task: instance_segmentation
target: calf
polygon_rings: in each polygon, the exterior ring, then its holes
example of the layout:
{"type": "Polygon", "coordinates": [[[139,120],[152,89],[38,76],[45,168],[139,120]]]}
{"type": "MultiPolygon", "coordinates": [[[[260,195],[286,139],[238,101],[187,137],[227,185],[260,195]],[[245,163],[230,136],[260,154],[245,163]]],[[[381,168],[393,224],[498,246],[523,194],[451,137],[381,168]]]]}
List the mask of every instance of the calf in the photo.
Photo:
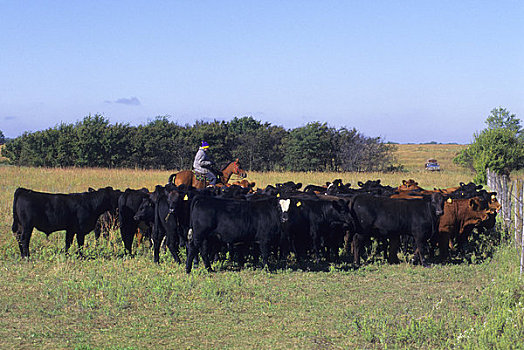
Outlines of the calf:
{"type": "Polygon", "coordinates": [[[111,186],[91,192],[64,194],[54,194],[35,191],[19,187],[14,193],[13,210],[13,220],[12,231],[16,234],[22,258],[29,257],[29,243],[34,227],[48,235],[54,231],[66,230],[65,249],[67,253],[76,233],[78,246],[83,247],[85,236],[95,228],[97,220],[101,214],[116,207],[115,192],[111,186]]]}
{"type": "MultiPolygon", "coordinates": [[[[116,230],[119,228],[118,215],[118,209],[116,205],[113,210],[107,211],[102,214],[98,219],[94,229],[95,238],[97,242],[101,235],[108,240],[110,231],[116,230]]],[[[113,194],[114,198],[113,200],[117,202],[119,197],[123,193],[119,190],[114,190],[113,194]]],[[[89,186],[88,192],[92,192],[97,191],[89,186]]]]}
{"type": "Polygon", "coordinates": [[[176,263],[181,263],[178,252],[179,243],[185,243],[185,239],[182,239],[182,228],[180,224],[184,219],[182,217],[184,214],[183,206],[188,200],[187,194],[178,191],[175,186],[169,185],[165,187],[156,186],[155,190],[150,196],[148,200],[152,203],[154,210],[154,223],[152,236],[154,249],[154,262],[159,263],[160,244],[165,236],[166,243],[176,263]]]}
{"type": "Polygon", "coordinates": [[[107,240],[111,231],[119,230],[119,223],[118,219],[117,210],[113,211],[107,211],[102,214],[97,221],[94,230],[95,236],[95,240],[96,238],[97,242],[101,235],[107,240]]]}

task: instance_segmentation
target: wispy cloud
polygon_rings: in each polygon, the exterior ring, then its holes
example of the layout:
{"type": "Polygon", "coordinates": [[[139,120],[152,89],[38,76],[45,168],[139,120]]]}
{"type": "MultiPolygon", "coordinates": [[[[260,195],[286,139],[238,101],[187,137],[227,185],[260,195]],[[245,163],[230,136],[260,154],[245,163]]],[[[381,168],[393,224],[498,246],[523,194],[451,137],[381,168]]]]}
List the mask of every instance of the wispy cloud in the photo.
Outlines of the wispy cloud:
{"type": "Polygon", "coordinates": [[[140,100],[136,97],[132,97],[130,98],[120,98],[114,101],[110,101],[106,100],[105,103],[113,103],[122,104],[130,106],[140,106],[141,104],[140,100]]]}
{"type": "Polygon", "coordinates": [[[17,118],[14,116],[6,116],[2,119],[7,120],[14,120],[17,118]]]}

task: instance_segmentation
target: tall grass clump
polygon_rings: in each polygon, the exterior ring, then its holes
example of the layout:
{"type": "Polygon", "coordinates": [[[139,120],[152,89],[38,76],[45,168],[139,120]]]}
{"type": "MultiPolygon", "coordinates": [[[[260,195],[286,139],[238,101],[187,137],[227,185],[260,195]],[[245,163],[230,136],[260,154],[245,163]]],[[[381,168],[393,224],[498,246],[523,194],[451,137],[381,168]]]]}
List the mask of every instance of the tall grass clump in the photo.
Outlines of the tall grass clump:
{"type": "Polygon", "coordinates": [[[498,250],[495,257],[492,261],[488,274],[491,278],[488,284],[484,286],[479,302],[479,314],[470,325],[457,335],[451,343],[459,348],[472,349],[516,349],[524,347],[524,281],[519,275],[519,268],[518,257],[512,244],[506,244],[498,250]]]}

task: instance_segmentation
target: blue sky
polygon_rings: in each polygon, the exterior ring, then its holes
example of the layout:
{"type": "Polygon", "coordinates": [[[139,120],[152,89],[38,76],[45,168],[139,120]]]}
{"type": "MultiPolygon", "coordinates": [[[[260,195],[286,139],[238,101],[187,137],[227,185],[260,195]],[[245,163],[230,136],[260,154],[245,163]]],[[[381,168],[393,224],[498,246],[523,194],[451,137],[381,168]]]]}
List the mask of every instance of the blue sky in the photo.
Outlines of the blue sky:
{"type": "Polygon", "coordinates": [[[400,143],[430,141],[468,143],[475,132],[482,129],[491,109],[502,106],[524,120],[524,1],[185,1],[0,1],[0,128],[6,137],[16,137],[27,131],[44,130],[62,122],[73,123],[90,114],[102,114],[113,123],[144,124],[160,115],[166,115],[179,124],[192,124],[197,120],[229,120],[235,117],[249,116],[291,129],[315,121],[327,122],[330,126],[356,128],[366,135],[400,143]]]}

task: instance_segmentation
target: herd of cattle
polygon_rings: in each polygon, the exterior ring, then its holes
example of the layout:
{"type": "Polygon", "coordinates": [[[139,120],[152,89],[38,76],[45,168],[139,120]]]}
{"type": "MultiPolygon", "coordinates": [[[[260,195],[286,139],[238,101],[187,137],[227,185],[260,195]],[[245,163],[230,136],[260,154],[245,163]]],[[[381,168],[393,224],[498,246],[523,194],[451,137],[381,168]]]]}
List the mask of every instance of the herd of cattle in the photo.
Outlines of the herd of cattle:
{"type": "Polygon", "coordinates": [[[254,184],[244,180],[241,184],[225,187],[210,187],[198,190],[191,187],[173,185],[157,186],[154,191],[129,189],[122,191],[108,187],[83,193],[61,194],[43,193],[19,187],[14,193],[12,230],[16,235],[22,257],[29,257],[29,243],[34,227],[46,234],[62,230],[66,231],[65,250],[69,250],[75,235],[79,246],[83,247],[85,235],[94,230],[99,237],[98,222],[108,215],[117,215],[122,240],[126,250],[131,253],[134,237],[138,230],[148,234],[153,243],[154,261],[158,263],[161,245],[164,240],[176,262],[180,263],[179,248],[186,247],[186,272],[190,272],[194,261],[201,257],[207,270],[211,270],[211,261],[227,252],[242,265],[248,256],[257,261],[262,256],[263,266],[269,267],[269,258],[273,253],[279,262],[285,262],[291,252],[300,263],[310,260],[338,261],[341,248],[349,246],[354,265],[359,265],[361,252],[372,236],[389,247],[384,252],[389,263],[398,263],[398,252],[401,240],[413,243],[414,260],[426,266],[425,254],[429,247],[438,247],[440,260],[448,259],[450,247],[463,245],[474,228],[481,230],[492,228],[500,206],[494,192],[489,192],[472,183],[446,189],[424,190],[413,180],[403,181],[399,187],[383,186],[379,180],[358,183],[358,189],[337,180],[322,186],[308,185],[302,191],[300,183],[289,182],[254,190],[254,184]]]}

